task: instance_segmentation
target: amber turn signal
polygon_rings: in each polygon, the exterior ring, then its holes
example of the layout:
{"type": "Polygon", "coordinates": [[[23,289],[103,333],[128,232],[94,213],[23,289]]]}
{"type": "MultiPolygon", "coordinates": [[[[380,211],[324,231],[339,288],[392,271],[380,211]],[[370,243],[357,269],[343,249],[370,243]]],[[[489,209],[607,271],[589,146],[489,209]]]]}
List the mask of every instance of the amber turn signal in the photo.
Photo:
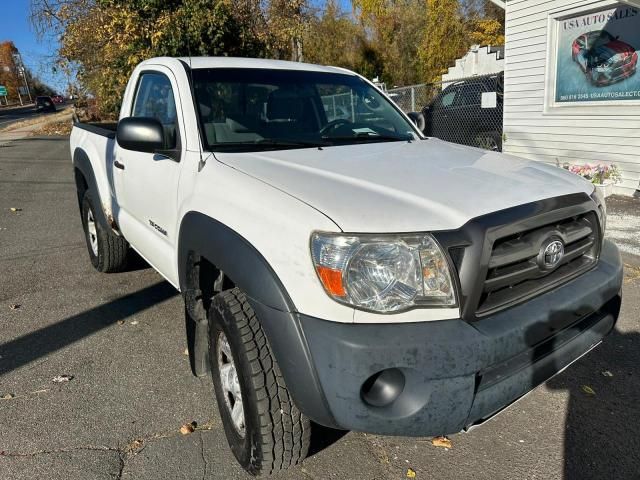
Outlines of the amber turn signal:
{"type": "Polygon", "coordinates": [[[328,293],[334,296],[343,297],[347,296],[343,284],[341,271],[322,266],[317,266],[317,271],[323,285],[328,293]]]}

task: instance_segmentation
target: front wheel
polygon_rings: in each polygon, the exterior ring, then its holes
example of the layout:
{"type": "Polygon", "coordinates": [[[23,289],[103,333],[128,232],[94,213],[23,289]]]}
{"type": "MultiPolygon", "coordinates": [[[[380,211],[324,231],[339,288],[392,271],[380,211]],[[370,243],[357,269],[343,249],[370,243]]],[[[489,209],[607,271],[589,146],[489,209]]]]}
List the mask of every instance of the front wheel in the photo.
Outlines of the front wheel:
{"type": "Polygon", "coordinates": [[[294,404],[258,319],[242,291],[235,288],[220,293],[214,297],[209,313],[209,335],[211,371],[217,401],[225,432],[231,450],[242,467],[252,475],[268,475],[301,463],[308,453],[310,438],[310,420],[300,412],[294,404]]]}
{"type": "Polygon", "coordinates": [[[486,132],[488,133],[481,133],[477,135],[474,140],[477,147],[487,150],[499,152],[502,148],[502,144],[500,134],[498,133],[486,132]]]}

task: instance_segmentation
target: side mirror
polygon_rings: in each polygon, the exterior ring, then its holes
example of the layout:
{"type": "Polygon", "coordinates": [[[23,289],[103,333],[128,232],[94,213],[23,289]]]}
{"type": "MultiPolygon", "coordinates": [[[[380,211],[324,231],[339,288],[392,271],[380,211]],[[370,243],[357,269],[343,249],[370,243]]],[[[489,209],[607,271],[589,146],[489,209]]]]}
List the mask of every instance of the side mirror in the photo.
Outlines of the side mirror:
{"type": "Polygon", "coordinates": [[[425,118],[422,112],[410,112],[407,114],[410,119],[417,127],[421,132],[423,132],[425,128],[426,124],[425,118]]]}
{"type": "Polygon", "coordinates": [[[164,128],[160,122],[155,118],[139,117],[128,117],[120,120],[117,126],[116,139],[119,145],[124,149],[150,153],[154,153],[165,148],[164,128]]]}

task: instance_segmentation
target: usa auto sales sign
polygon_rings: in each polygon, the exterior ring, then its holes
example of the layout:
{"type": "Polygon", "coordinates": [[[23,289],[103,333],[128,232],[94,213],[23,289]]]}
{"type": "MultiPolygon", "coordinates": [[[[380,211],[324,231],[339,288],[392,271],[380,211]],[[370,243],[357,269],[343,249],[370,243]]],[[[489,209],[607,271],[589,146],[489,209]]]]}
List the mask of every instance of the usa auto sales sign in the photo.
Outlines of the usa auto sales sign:
{"type": "Polygon", "coordinates": [[[640,101],[640,74],[637,70],[640,45],[640,9],[626,5],[557,19],[556,47],[555,104],[568,103],[619,101],[640,101]]]}

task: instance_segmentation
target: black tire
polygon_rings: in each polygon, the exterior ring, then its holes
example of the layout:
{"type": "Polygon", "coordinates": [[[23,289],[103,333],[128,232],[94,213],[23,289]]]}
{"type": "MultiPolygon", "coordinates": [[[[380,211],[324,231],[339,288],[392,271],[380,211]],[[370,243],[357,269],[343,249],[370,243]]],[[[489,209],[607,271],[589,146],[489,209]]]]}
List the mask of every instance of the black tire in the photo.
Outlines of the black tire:
{"type": "Polygon", "coordinates": [[[477,134],[474,139],[475,146],[486,150],[499,152],[502,151],[502,140],[501,135],[497,132],[486,132],[477,134]]]}
{"type": "Polygon", "coordinates": [[[226,436],[231,450],[242,467],[252,475],[268,475],[301,463],[308,453],[311,431],[310,420],[300,412],[293,402],[259,321],[241,289],[235,288],[220,293],[214,297],[209,313],[209,341],[211,370],[215,392],[226,436]],[[218,357],[220,353],[219,339],[226,337],[238,377],[244,413],[244,430],[242,435],[234,424],[222,385],[218,357]]]}
{"type": "Polygon", "coordinates": [[[128,249],[129,247],[128,242],[121,236],[116,235],[111,229],[105,230],[97,219],[95,203],[91,192],[87,190],[83,197],[81,214],[83,227],[88,251],[92,265],[100,272],[109,273],[122,271],[126,266],[128,249]],[[90,218],[90,214],[95,228],[95,233],[90,232],[89,227],[90,218]],[[92,235],[97,243],[97,247],[92,246],[92,235]]]}

